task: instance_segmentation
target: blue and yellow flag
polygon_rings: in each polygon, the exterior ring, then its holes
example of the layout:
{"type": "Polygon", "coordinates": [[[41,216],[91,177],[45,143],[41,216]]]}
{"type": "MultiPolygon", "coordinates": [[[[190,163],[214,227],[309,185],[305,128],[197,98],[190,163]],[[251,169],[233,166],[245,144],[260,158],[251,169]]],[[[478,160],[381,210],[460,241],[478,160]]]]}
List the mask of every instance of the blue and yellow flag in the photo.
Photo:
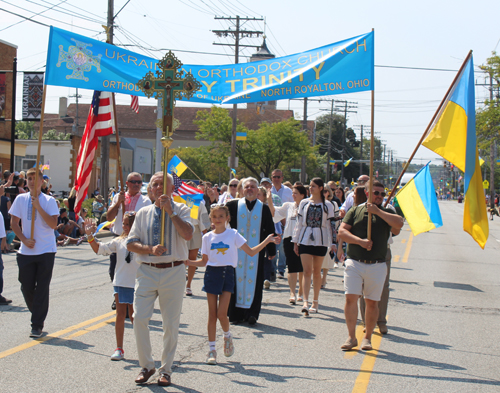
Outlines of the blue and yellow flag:
{"type": "Polygon", "coordinates": [[[344,164],[345,167],[347,167],[350,163],[353,158],[352,156],[351,158],[347,160],[344,164]]]}
{"type": "Polygon", "coordinates": [[[180,175],[188,168],[186,164],[176,155],[169,161],[168,166],[168,173],[174,173],[178,176],[182,176],[180,175]]]}
{"type": "Polygon", "coordinates": [[[236,140],[239,141],[246,141],[247,139],[247,132],[237,132],[236,135],[236,140]]]}
{"type": "Polygon", "coordinates": [[[475,112],[474,68],[472,55],[470,55],[448,96],[425,139],[423,145],[452,163],[464,173],[464,187],[465,195],[463,229],[470,234],[477,243],[484,249],[489,233],[488,219],[485,200],[482,188],[482,178],[476,141],[475,112]]]}
{"type": "Polygon", "coordinates": [[[94,235],[96,234],[104,228],[108,227],[109,226],[115,222],[116,218],[111,221],[106,221],[98,225],[94,234],[94,235]]]}
{"type": "Polygon", "coordinates": [[[191,211],[190,216],[194,219],[198,219],[199,212],[199,208],[200,204],[203,199],[203,194],[199,193],[197,194],[193,194],[175,195],[174,197],[174,201],[179,203],[183,203],[187,205],[187,207],[189,207],[191,211]]]}
{"type": "Polygon", "coordinates": [[[442,226],[442,219],[435,190],[430,173],[428,163],[400,190],[396,196],[397,202],[410,226],[414,235],[429,231],[442,226]]]}

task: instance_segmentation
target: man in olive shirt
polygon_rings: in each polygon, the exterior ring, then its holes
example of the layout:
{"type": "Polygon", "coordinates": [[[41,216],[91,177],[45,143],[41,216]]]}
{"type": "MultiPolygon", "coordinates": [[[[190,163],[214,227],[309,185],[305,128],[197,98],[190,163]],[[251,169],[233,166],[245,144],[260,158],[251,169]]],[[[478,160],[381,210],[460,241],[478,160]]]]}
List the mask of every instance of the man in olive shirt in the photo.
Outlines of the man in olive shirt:
{"type": "Polygon", "coordinates": [[[344,282],[346,301],[344,311],[349,337],[341,347],[342,350],[349,350],[358,345],[355,333],[358,311],[357,301],[360,296],[364,295],[366,306],[365,318],[366,324],[366,332],[360,348],[366,350],[372,350],[371,337],[379,315],[378,307],[387,273],[386,258],[388,240],[391,232],[398,234],[404,223],[403,218],[399,216],[389,209],[381,206],[385,195],[385,185],[375,180],[373,184],[372,202],[353,207],[348,211],[340,227],[339,234],[348,245],[347,250],[347,258],[345,263],[344,282]],[[368,213],[372,213],[371,241],[367,239],[368,213]]]}

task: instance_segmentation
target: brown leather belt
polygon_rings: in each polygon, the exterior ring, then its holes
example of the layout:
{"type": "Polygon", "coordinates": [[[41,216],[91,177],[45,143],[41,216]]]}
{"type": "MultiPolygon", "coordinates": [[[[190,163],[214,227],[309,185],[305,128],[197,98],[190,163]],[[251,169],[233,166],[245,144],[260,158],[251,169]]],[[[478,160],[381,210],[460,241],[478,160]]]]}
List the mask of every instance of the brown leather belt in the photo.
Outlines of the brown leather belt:
{"type": "Polygon", "coordinates": [[[182,261],[173,261],[175,262],[163,263],[147,263],[143,262],[143,264],[157,268],[163,269],[164,268],[169,268],[173,267],[178,266],[185,263],[182,261]]]}

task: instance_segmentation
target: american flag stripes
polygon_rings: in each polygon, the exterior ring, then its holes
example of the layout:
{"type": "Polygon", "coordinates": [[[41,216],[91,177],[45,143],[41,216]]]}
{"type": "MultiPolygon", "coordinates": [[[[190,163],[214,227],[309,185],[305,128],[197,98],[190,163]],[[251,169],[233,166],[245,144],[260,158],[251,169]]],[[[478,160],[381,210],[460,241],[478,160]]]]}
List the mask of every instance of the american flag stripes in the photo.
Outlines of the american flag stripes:
{"type": "Polygon", "coordinates": [[[138,115],[139,111],[139,105],[138,96],[135,96],[131,95],[131,106],[130,104],[131,109],[137,113],[138,115]]]}
{"type": "Polygon", "coordinates": [[[81,211],[81,206],[87,195],[95,153],[98,143],[98,137],[109,135],[114,133],[114,118],[112,102],[112,96],[110,92],[105,92],[95,91],[84,131],[77,158],[77,165],[75,181],[76,199],[74,210],[77,215],[81,211]]]}
{"type": "Polygon", "coordinates": [[[173,195],[176,196],[199,194],[201,193],[197,188],[190,186],[185,183],[174,173],[172,173],[172,174],[174,181],[174,188],[173,195]]]}

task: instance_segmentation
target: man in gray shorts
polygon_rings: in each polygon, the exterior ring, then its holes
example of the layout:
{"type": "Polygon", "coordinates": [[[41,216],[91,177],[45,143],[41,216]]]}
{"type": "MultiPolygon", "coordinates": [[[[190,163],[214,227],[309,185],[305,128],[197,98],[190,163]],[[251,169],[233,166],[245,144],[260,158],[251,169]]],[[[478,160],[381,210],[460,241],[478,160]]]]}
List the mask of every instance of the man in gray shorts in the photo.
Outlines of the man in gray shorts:
{"type": "Polygon", "coordinates": [[[391,233],[398,234],[404,223],[403,218],[394,213],[391,209],[382,207],[382,203],[385,196],[385,186],[377,181],[373,181],[373,188],[372,203],[366,203],[351,208],[344,218],[339,231],[339,236],[348,244],[347,251],[347,258],[345,263],[344,282],[346,301],[344,310],[349,336],[345,343],[341,346],[341,350],[350,350],[358,345],[355,333],[358,311],[357,301],[360,296],[364,295],[366,306],[365,318],[366,324],[366,331],[361,346],[361,350],[372,350],[371,337],[379,315],[378,307],[387,273],[386,258],[388,240],[391,233]],[[371,240],[367,240],[368,213],[372,214],[371,240]]]}

